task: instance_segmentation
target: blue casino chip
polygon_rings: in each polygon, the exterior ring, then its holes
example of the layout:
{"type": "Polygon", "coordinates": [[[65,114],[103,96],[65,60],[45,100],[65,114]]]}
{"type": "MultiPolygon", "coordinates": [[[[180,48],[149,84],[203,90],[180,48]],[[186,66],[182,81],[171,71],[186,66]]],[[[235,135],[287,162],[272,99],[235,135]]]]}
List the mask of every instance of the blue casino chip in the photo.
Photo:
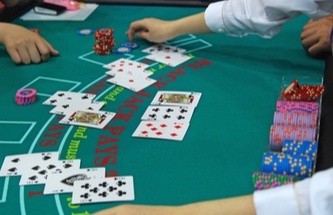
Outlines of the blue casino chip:
{"type": "Polygon", "coordinates": [[[82,36],[86,36],[90,35],[94,33],[94,30],[90,29],[80,29],[82,30],[78,30],[77,33],[77,34],[82,36]]]}
{"type": "Polygon", "coordinates": [[[123,43],[122,46],[125,47],[130,47],[131,49],[135,49],[139,47],[139,43],[133,42],[125,42],[127,43],[123,43]]]}
{"type": "Polygon", "coordinates": [[[130,47],[117,47],[113,49],[112,48],[112,52],[118,54],[123,54],[128,53],[132,51],[132,48],[130,47]]]}

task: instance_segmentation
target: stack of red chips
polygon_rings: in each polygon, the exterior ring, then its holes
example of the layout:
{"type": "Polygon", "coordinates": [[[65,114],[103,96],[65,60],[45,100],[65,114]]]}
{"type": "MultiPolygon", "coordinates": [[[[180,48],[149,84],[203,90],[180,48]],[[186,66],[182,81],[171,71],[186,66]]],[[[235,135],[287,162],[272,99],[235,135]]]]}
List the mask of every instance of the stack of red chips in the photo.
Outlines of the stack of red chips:
{"type": "Polygon", "coordinates": [[[112,52],[112,48],[116,45],[113,36],[114,30],[111,28],[103,28],[96,31],[95,32],[95,38],[96,44],[94,44],[93,48],[96,54],[101,55],[107,55],[111,53],[112,52]]]}
{"type": "Polygon", "coordinates": [[[324,86],[308,85],[299,85],[298,81],[296,80],[295,79],[282,93],[282,97],[286,99],[288,101],[314,101],[318,99],[322,94],[324,90],[324,86]]]}

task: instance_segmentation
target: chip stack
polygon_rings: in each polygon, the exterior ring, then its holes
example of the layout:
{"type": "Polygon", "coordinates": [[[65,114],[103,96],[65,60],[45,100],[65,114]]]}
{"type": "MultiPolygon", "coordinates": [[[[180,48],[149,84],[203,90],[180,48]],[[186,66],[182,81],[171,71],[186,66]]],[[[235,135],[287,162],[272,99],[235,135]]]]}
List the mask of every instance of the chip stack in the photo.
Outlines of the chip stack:
{"type": "Polygon", "coordinates": [[[96,31],[95,32],[95,38],[96,44],[94,44],[93,48],[96,54],[101,55],[107,55],[111,53],[112,53],[112,48],[116,45],[115,42],[113,35],[114,31],[112,28],[103,28],[96,31]]]}
{"type": "Polygon", "coordinates": [[[15,100],[16,104],[21,105],[28,105],[33,103],[36,101],[36,97],[37,91],[35,89],[29,88],[24,89],[18,90],[15,96],[15,100]]]}
{"type": "Polygon", "coordinates": [[[284,99],[288,101],[314,101],[318,99],[322,94],[324,90],[324,86],[308,85],[300,85],[297,80],[295,80],[288,86],[287,86],[285,90],[281,94],[284,99]]]}
{"type": "Polygon", "coordinates": [[[253,181],[255,189],[255,190],[259,190],[277,187],[283,185],[292,183],[299,180],[297,176],[282,175],[271,173],[258,172],[254,172],[252,176],[253,181]]]}

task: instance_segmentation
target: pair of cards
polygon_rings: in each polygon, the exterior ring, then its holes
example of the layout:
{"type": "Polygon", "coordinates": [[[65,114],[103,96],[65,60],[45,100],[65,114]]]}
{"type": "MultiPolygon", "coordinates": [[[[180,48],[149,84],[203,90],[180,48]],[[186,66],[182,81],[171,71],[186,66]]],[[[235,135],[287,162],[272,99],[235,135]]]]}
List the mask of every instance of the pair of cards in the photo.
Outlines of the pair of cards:
{"type": "Polygon", "coordinates": [[[132,176],[125,176],[109,178],[105,178],[105,168],[90,168],[80,169],[80,160],[58,160],[59,154],[58,152],[44,152],[42,153],[24,154],[7,156],[2,165],[0,172],[0,176],[21,176],[20,182],[20,186],[28,185],[45,184],[44,190],[43,194],[51,194],[72,193],[72,203],[75,204],[116,201],[134,200],[134,185],[132,176]]]}
{"type": "Polygon", "coordinates": [[[61,124],[65,124],[97,128],[101,129],[116,115],[113,112],[101,111],[100,110],[104,104],[103,102],[94,101],[92,100],[95,96],[94,94],[80,93],[74,92],[58,91],[42,104],[47,105],[56,106],[49,112],[54,114],[65,115],[65,116],[60,122],[61,124]]]}
{"type": "Polygon", "coordinates": [[[145,58],[162,63],[174,67],[179,65],[192,58],[184,54],[187,50],[180,48],[164,44],[157,44],[153,46],[143,50],[141,51],[143,52],[151,54],[145,57],[145,58]]]}
{"type": "Polygon", "coordinates": [[[102,67],[109,69],[109,71],[105,73],[113,77],[107,80],[107,81],[114,84],[118,85],[131,90],[137,92],[147,87],[156,82],[157,81],[148,77],[153,74],[145,69],[149,66],[148,65],[138,62],[127,59],[121,58],[102,67]]]}
{"type": "Polygon", "coordinates": [[[168,91],[167,91],[159,91],[155,96],[151,104],[146,110],[141,119],[142,121],[132,135],[134,137],[154,138],[161,139],[165,139],[181,141],[184,137],[186,133],[190,123],[191,118],[196,107],[201,97],[201,93],[197,92],[168,91]]]}

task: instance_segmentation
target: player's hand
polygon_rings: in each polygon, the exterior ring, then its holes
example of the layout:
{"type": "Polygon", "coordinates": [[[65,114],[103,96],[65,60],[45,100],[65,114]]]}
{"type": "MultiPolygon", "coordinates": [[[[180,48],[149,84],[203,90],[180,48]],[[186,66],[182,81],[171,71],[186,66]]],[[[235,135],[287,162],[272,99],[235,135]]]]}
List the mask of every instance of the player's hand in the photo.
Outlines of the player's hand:
{"type": "Polygon", "coordinates": [[[186,212],[184,207],[180,206],[175,207],[163,206],[152,206],[132,205],[122,205],[109,209],[104,210],[93,214],[94,215],[190,215],[190,214],[186,212]]]}
{"type": "Polygon", "coordinates": [[[145,19],[139,20],[131,23],[129,28],[127,32],[126,32],[130,41],[132,41],[133,40],[135,35],[136,35],[141,38],[145,39],[151,42],[160,43],[172,39],[176,36],[174,31],[173,30],[172,25],[173,21],[165,21],[153,18],[147,18],[145,19]]]}
{"type": "Polygon", "coordinates": [[[0,41],[6,48],[11,58],[15,63],[19,64],[24,63],[22,64],[38,63],[49,60],[50,55],[54,56],[60,53],[52,47],[47,41],[37,34],[23,27],[11,24],[7,24],[1,23],[1,29],[4,29],[1,33],[0,41]]]}
{"type": "Polygon", "coordinates": [[[329,52],[331,51],[330,40],[330,33],[332,29],[333,25],[333,14],[331,15],[330,15],[315,21],[309,21],[303,28],[303,30],[301,34],[301,38],[303,47],[308,51],[310,55],[314,56],[324,52],[329,52]]]}

